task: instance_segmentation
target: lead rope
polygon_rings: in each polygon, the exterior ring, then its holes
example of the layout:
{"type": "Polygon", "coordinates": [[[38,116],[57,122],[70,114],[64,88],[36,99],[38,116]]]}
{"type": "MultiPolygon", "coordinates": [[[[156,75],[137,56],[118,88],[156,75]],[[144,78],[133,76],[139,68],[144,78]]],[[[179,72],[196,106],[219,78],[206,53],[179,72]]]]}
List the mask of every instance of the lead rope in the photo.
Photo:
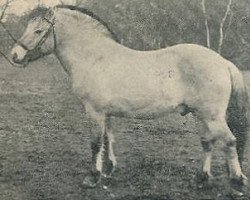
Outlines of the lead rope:
{"type": "Polygon", "coordinates": [[[0,24],[1,24],[3,28],[11,38],[14,42],[17,42],[17,40],[13,35],[6,27],[4,24],[5,23],[0,22],[0,24]]]}
{"type": "Polygon", "coordinates": [[[6,56],[1,50],[0,53],[9,63],[10,64],[13,66],[15,66],[12,62],[8,57],[9,56],[6,56]]]}

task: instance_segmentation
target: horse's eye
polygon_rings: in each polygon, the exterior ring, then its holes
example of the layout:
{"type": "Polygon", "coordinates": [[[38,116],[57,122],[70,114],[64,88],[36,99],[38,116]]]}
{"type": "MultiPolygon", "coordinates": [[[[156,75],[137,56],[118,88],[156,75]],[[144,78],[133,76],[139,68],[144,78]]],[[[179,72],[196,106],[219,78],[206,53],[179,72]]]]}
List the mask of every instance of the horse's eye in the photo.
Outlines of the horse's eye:
{"type": "Polygon", "coordinates": [[[44,31],[40,30],[36,30],[35,32],[36,34],[40,34],[44,31]]]}

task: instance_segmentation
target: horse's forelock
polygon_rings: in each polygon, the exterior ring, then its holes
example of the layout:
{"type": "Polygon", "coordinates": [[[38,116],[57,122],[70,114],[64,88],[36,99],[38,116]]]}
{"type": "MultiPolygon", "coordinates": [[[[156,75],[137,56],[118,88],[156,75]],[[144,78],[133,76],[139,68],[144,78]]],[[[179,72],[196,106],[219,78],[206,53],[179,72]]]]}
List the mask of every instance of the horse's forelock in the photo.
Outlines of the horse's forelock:
{"type": "Polygon", "coordinates": [[[28,19],[33,20],[35,20],[39,18],[45,18],[43,17],[50,18],[53,14],[53,12],[51,8],[43,7],[39,6],[41,7],[37,7],[28,13],[28,19]]]}

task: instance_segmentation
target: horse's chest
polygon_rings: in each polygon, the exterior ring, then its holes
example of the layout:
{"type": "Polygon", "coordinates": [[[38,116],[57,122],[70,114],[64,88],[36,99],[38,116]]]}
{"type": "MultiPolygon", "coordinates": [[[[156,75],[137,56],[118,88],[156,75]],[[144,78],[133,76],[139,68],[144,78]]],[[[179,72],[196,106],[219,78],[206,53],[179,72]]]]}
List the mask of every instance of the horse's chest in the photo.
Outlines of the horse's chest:
{"type": "Polygon", "coordinates": [[[141,101],[133,104],[133,102],[127,101],[125,102],[118,102],[108,105],[105,110],[111,115],[113,116],[120,117],[137,118],[142,119],[148,119],[158,117],[167,113],[172,112],[175,110],[178,105],[175,103],[168,104],[168,103],[161,101],[150,102],[141,101]]]}

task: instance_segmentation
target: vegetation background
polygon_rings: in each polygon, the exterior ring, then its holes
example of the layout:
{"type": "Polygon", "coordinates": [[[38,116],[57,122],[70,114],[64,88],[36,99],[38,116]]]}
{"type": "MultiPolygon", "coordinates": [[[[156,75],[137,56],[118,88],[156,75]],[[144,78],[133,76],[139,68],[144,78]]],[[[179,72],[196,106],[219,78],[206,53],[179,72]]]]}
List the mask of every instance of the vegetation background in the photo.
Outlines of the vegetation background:
{"type": "MultiPolygon", "coordinates": [[[[205,24],[205,19],[207,19],[210,33],[210,38],[211,48],[218,52],[220,33],[220,26],[226,11],[229,0],[209,0],[205,1],[206,12],[205,16],[202,9],[202,0],[130,0],[123,1],[117,0],[91,0],[85,1],[80,0],[73,2],[78,6],[87,7],[103,19],[117,35],[121,43],[131,48],[141,50],[149,50],[162,48],[182,43],[193,43],[207,46],[207,36],[205,24]]],[[[241,1],[232,0],[229,12],[223,25],[223,32],[224,38],[221,53],[224,57],[232,61],[241,69],[246,69],[250,68],[250,36],[249,32],[250,28],[250,0],[239,0],[241,1]]],[[[21,18],[12,13],[7,19],[5,23],[13,34],[21,34],[28,19],[24,17],[21,18]]],[[[11,40],[8,40],[8,36],[4,29],[0,29],[0,41],[1,49],[5,49],[11,46],[11,40]]]]}

